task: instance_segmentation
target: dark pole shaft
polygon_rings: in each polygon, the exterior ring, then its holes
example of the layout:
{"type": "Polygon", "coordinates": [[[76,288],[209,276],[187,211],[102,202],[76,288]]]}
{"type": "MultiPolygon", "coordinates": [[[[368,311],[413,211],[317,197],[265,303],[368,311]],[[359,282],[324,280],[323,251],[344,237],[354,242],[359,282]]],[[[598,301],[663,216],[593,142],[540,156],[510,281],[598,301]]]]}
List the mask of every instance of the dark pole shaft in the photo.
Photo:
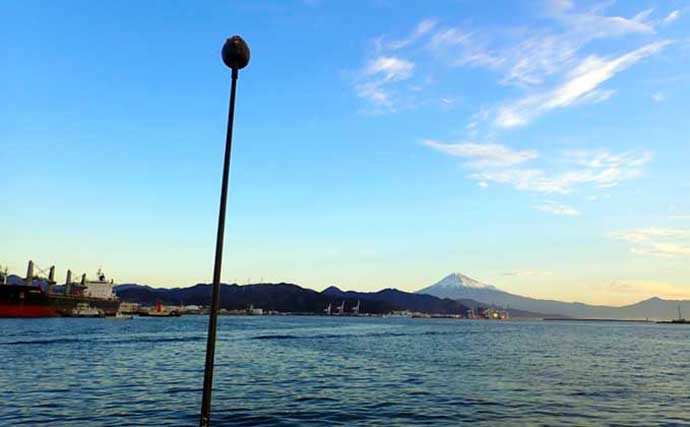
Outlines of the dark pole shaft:
{"type": "Polygon", "coordinates": [[[210,415],[216,338],[217,320],[220,303],[220,288],[223,248],[229,174],[231,159],[232,137],[235,104],[236,84],[239,71],[233,67],[227,127],[225,151],[218,225],[212,291],[212,301],[209,321],[204,378],[202,403],[199,427],[208,427],[210,423],[210,415]]]}

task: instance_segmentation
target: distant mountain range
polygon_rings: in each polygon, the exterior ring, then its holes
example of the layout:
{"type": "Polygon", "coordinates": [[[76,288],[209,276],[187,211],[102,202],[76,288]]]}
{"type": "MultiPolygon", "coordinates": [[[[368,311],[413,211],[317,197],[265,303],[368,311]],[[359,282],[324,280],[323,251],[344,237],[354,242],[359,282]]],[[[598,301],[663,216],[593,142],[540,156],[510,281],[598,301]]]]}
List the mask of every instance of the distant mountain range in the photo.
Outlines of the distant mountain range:
{"type": "MultiPolygon", "coordinates": [[[[457,300],[401,291],[396,289],[386,289],[376,292],[366,292],[344,291],[332,286],[320,292],[303,288],[295,284],[279,283],[278,284],[222,285],[221,294],[221,307],[232,310],[245,309],[251,305],[268,310],[274,310],[279,312],[320,313],[330,304],[334,309],[344,301],[347,313],[360,301],[362,313],[381,314],[399,310],[432,314],[454,314],[467,315],[470,308],[478,312],[489,305],[469,299],[457,300]]],[[[122,300],[152,305],[159,301],[168,304],[202,305],[207,306],[210,302],[210,285],[200,284],[185,288],[158,289],[136,284],[117,285],[115,291],[122,300]]],[[[517,309],[510,309],[510,315],[515,318],[540,318],[544,315],[517,309]]]]}
{"type": "MultiPolygon", "coordinates": [[[[329,304],[336,308],[344,299],[347,312],[360,300],[362,312],[376,314],[387,313],[394,310],[406,310],[434,314],[466,314],[470,308],[479,311],[490,306],[505,308],[513,318],[567,317],[587,319],[654,320],[666,320],[678,317],[678,307],[686,318],[690,315],[690,300],[667,300],[655,297],[634,304],[618,307],[530,298],[503,291],[492,285],[486,284],[459,273],[453,273],[430,286],[413,293],[392,289],[386,289],[376,292],[343,291],[333,286],[319,292],[288,283],[242,285],[222,284],[221,307],[228,309],[243,309],[252,306],[283,312],[321,313],[329,304]]],[[[135,283],[115,286],[115,291],[122,300],[152,305],[159,300],[165,304],[210,305],[210,285],[202,284],[181,288],[155,288],[135,283]]],[[[9,275],[8,284],[20,284],[24,281],[19,276],[9,275]]],[[[35,284],[45,287],[45,281],[35,280],[35,284]]]]}
{"type": "MultiPolygon", "coordinates": [[[[221,290],[221,307],[230,310],[240,310],[251,306],[282,312],[323,314],[324,309],[330,304],[333,309],[345,301],[345,308],[348,313],[360,300],[362,313],[381,314],[399,310],[433,314],[458,314],[467,315],[470,308],[478,312],[489,306],[467,298],[458,300],[400,291],[396,289],[386,289],[376,292],[365,292],[343,291],[334,286],[325,289],[319,292],[288,283],[261,283],[241,286],[223,284],[221,290]]],[[[185,288],[166,289],[134,284],[115,286],[115,292],[123,300],[152,306],[157,301],[173,305],[180,304],[209,306],[211,293],[210,285],[200,284],[185,288]]],[[[544,315],[517,309],[509,309],[510,315],[515,318],[540,318],[544,315]]]]}
{"type": "MultiPolygon", "coordinates": [[[[332,285],[321,293],[341,299],[342,298],[355,299],[363,301],[372,301],[379,300],[386,301],[398,307],[403,307],[407,310],[411,311],[427,313],[444,314],[466,314],[469,309],[473,309],[476,313],[486,308],[490,307],[490,305],[469,298],[454,299],[422,294],[405,292],[395,289],[386,289],[376,292],[367,292],[343,291],[332,285]]],[[[512,318],[543,318],[544,314],[511,308],[508,311],[512,318]]]]}
{"type": "MultiPolygon", "coordinates": [[[[390,289],[370,293],[364,292],[343,291],[333,286],[319,292],[288,283],[276,284],[222,285],[221,294],[221,307],[231,310],[244,309],[251,305],[268,310],[274,310],[279,312],[322,313],[329,304],[334,309],[344,301],[347,313],[360,301],[362,313],[381,314],[399,310],[435,314],[457,314],[466,315],[469,309],[487,308],[485,304],[469,300],[460,301],[390,289]]],[[[169,289],[152,287],[134,284],[117,285],[115,291],[122,300],[148,305],[152,305],[159,301],[168,304],[202,305],[207,306],[210,302],[210,285],[198,284],[190,287],[169,289]]],[[[541,316],[516,310],[510,314],[517,317],[530,317],[535,318],[541,316]]]]}
{"type": "Polygon", "coordinates": [[[455,300],[438,298],[430,295],[420,295],[401,291],[394,289],[386,289],[376,292],[365,292],[343,291],[333,285],[323,291],[322,294],[337,301],[344,299],[366,301],[385,301],[393,306],[403,310],[407,310],[417,312],[443,314],[460,314],[464,315],[468,312],[469,307],[455,300]]]}
{"type": "MultiPolygon", "coordinates": [[[[276,284],[256,284],[240,286],[235,284],[222,284],[220,307],[230,310],[238,310],[245,309],[252,305],[256,307],[280,312],[309,313],[315,314],[320,313],[330,304],[334,307],[342,301],[310,289],[306,289],[296,285],[287,283],[276,284]]],[[[115,287],[116,294],[123,300],[148,305],[152,305],[159,301],[166,304],[175,305],[180,304],[206,306],[210,305],[211,285],[205,284],[198,284],[190,287],[169,289],[162,288],[158,289],[140,285],[120,285],[115,287]]],[[[398,308],[384,300],[367,301],[362,311],[375,314],[387,313],[398,308]]],[[[350,310],[358,301],[351,299],[345,299],[346,308],[350,310]]],[[[429,297],[425,295],[415,295],[419,297],[429,297]]]]}
{"type": "Polygon", "coordinates": [[[531,298],[505,292],[491,285],[482,283],[459,273],[455,273],[447,276],[431,286],[421,289],[416,293],[431,295],[441,298],[447,298],[459,300],[470,299],[478,301],[482,303],[557,316],[564,316],[576,318],[599,318],[629,320],[666,320],[678,317],[678,306],[686,316],[690,314],[690,300],[666,300],[659,298],[652,298],[630,305],[618,307],[610,306],[592,305],[531,298]]]}
{"type": "MultiPolygon", "coordinates": [[[[489,306],[469,299],[456,300],[389,289],[376,292],[363,292],[343,291],[333,286],[319,292],[288,283],[263,283],[239,286],[235,284],[222,284],[220,307],[230,310],[241,310],[251,306],[281,312],[320,314],[330,304],[334,310],[344,301],[346,312],[350,312],[357,302],[361,302],[360,313],[381,314],[404,310],[431,314],[455,314],[466,315],[471,308],[477,312],[489,306]]],[[[171,305],[193,305],[206,306],[210,305],[211,288],[209,284],[199,284],[188,287],[176,288],[154,288],[149,286],[136,284],[116,285],[114,289],[120,300],[153,306],[157,301],[171,305]]],[[[543,315],[517,310],[510,310],[511,316],[521,318],[539,318],[543,315]]],[[[9,284],[23,284],[23,278],[11,275],[9,284]]],[[[35,279],[33,284],[46,288],[45,280],[35,279]]],[[[60,290],[61,286],[56,286],[55,290],[60,290]]]]}

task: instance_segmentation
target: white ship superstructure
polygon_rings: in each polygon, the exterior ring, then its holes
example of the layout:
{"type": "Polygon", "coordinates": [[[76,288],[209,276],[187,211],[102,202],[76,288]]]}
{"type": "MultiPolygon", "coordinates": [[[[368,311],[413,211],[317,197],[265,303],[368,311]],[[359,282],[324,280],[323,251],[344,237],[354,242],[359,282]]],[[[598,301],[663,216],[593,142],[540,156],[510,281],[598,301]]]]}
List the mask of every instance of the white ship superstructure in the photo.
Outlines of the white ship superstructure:
{"type": "Polygon", "coordinates": [[[99,268],[97,275],[97,280],[87,280],[84,275],[82,278],[82,284],[85,288],[82,294],[86,297],[102,299],[117,299],[113,289],[115,285],[112,279],[108,281],[102,271],[99,268]]]}

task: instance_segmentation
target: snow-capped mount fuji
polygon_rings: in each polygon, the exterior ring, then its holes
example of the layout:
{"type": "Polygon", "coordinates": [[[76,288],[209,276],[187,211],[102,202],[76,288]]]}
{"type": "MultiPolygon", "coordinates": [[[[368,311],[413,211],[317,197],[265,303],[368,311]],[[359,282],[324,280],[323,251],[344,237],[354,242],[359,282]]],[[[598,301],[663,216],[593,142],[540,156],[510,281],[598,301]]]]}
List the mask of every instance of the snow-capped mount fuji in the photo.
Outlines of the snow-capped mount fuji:
{"type": "Polygon", "coordinates": [[[459,300],[468,299],[476,300],[485,304],[507,305],[506,296],[509,300],[512,295],[500,290],[494,286],[479,281],[460,273],[452,273],[442,279],[434,284],[418,291],[416,293],[432,295],[441,298],[447,298],[459,300]]]}
{"type": "Polygon", "coordinates": [[[494,286],[483,283],[469,277],[460,273],[452,273],[442,279],[435,284],[416,292],[421,293],[430,294],[438,297],[459,298],[463,298],[466,296],[455,296],[458,292],[464,289],[490,289],[497,290],[494,286]],[[438,294],[447,294],[445,295],[436,295],[438,294]]]}
{"type": "Polygon", "coordinates": [[[675,317],[679,306],[683,313],[690,313],[690,300],[666,300],[658,298],[651,298],[638,303],[624,306],[611,306],[591,305],[575,302],[566,302],[532,298],[518,295],[503,291],[493,286],[475,280],[459,273],[454,273],[445,277],[438,282],[415,293],[417,293],[458,300],[474,300],[487,305],[496,305],[525,311],[533,313],[542,313],[555,316],[564,316],[578,318],[623,319],[638,319],[667,320],[675,317]]]}
{"type": "Polygon", "coordinates": [[[591,308],[597,307],[576,303],[569,303],[557,301],[536,299],[509,293],[488,284],[483,283],[459,273],[454,273],[445,277],[436,283],[416,292],[443,298],[453,299],[461,301],[471,299],[486,304],[519,309],[535,313],[543,313],[547,315],[579,317],[593,317],[591,308]]]}

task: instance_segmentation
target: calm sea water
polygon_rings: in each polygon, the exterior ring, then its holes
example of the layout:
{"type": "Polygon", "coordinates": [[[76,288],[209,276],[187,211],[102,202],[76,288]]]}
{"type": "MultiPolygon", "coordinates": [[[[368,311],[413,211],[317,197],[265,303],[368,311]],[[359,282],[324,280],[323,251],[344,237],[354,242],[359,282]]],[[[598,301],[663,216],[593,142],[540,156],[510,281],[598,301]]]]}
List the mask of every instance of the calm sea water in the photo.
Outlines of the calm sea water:
{"type": "MultiPolygon", "coordinates": [[[[565,322],[508,322],[396,319],[276,317],[222,317],[220,322],[213,412],[215,425],[318,426],[343,425],[401,426],[478,424],[483,425],[598,425],[690,425],[690,327],[679,325],[565,322]]],[[[0,320],[0,425],[5,426],[192,426],[198,422],[205,344],[206,318],[198,316],[165,319],[141,318],[128,321],[79,319],[0,320]]]]}

